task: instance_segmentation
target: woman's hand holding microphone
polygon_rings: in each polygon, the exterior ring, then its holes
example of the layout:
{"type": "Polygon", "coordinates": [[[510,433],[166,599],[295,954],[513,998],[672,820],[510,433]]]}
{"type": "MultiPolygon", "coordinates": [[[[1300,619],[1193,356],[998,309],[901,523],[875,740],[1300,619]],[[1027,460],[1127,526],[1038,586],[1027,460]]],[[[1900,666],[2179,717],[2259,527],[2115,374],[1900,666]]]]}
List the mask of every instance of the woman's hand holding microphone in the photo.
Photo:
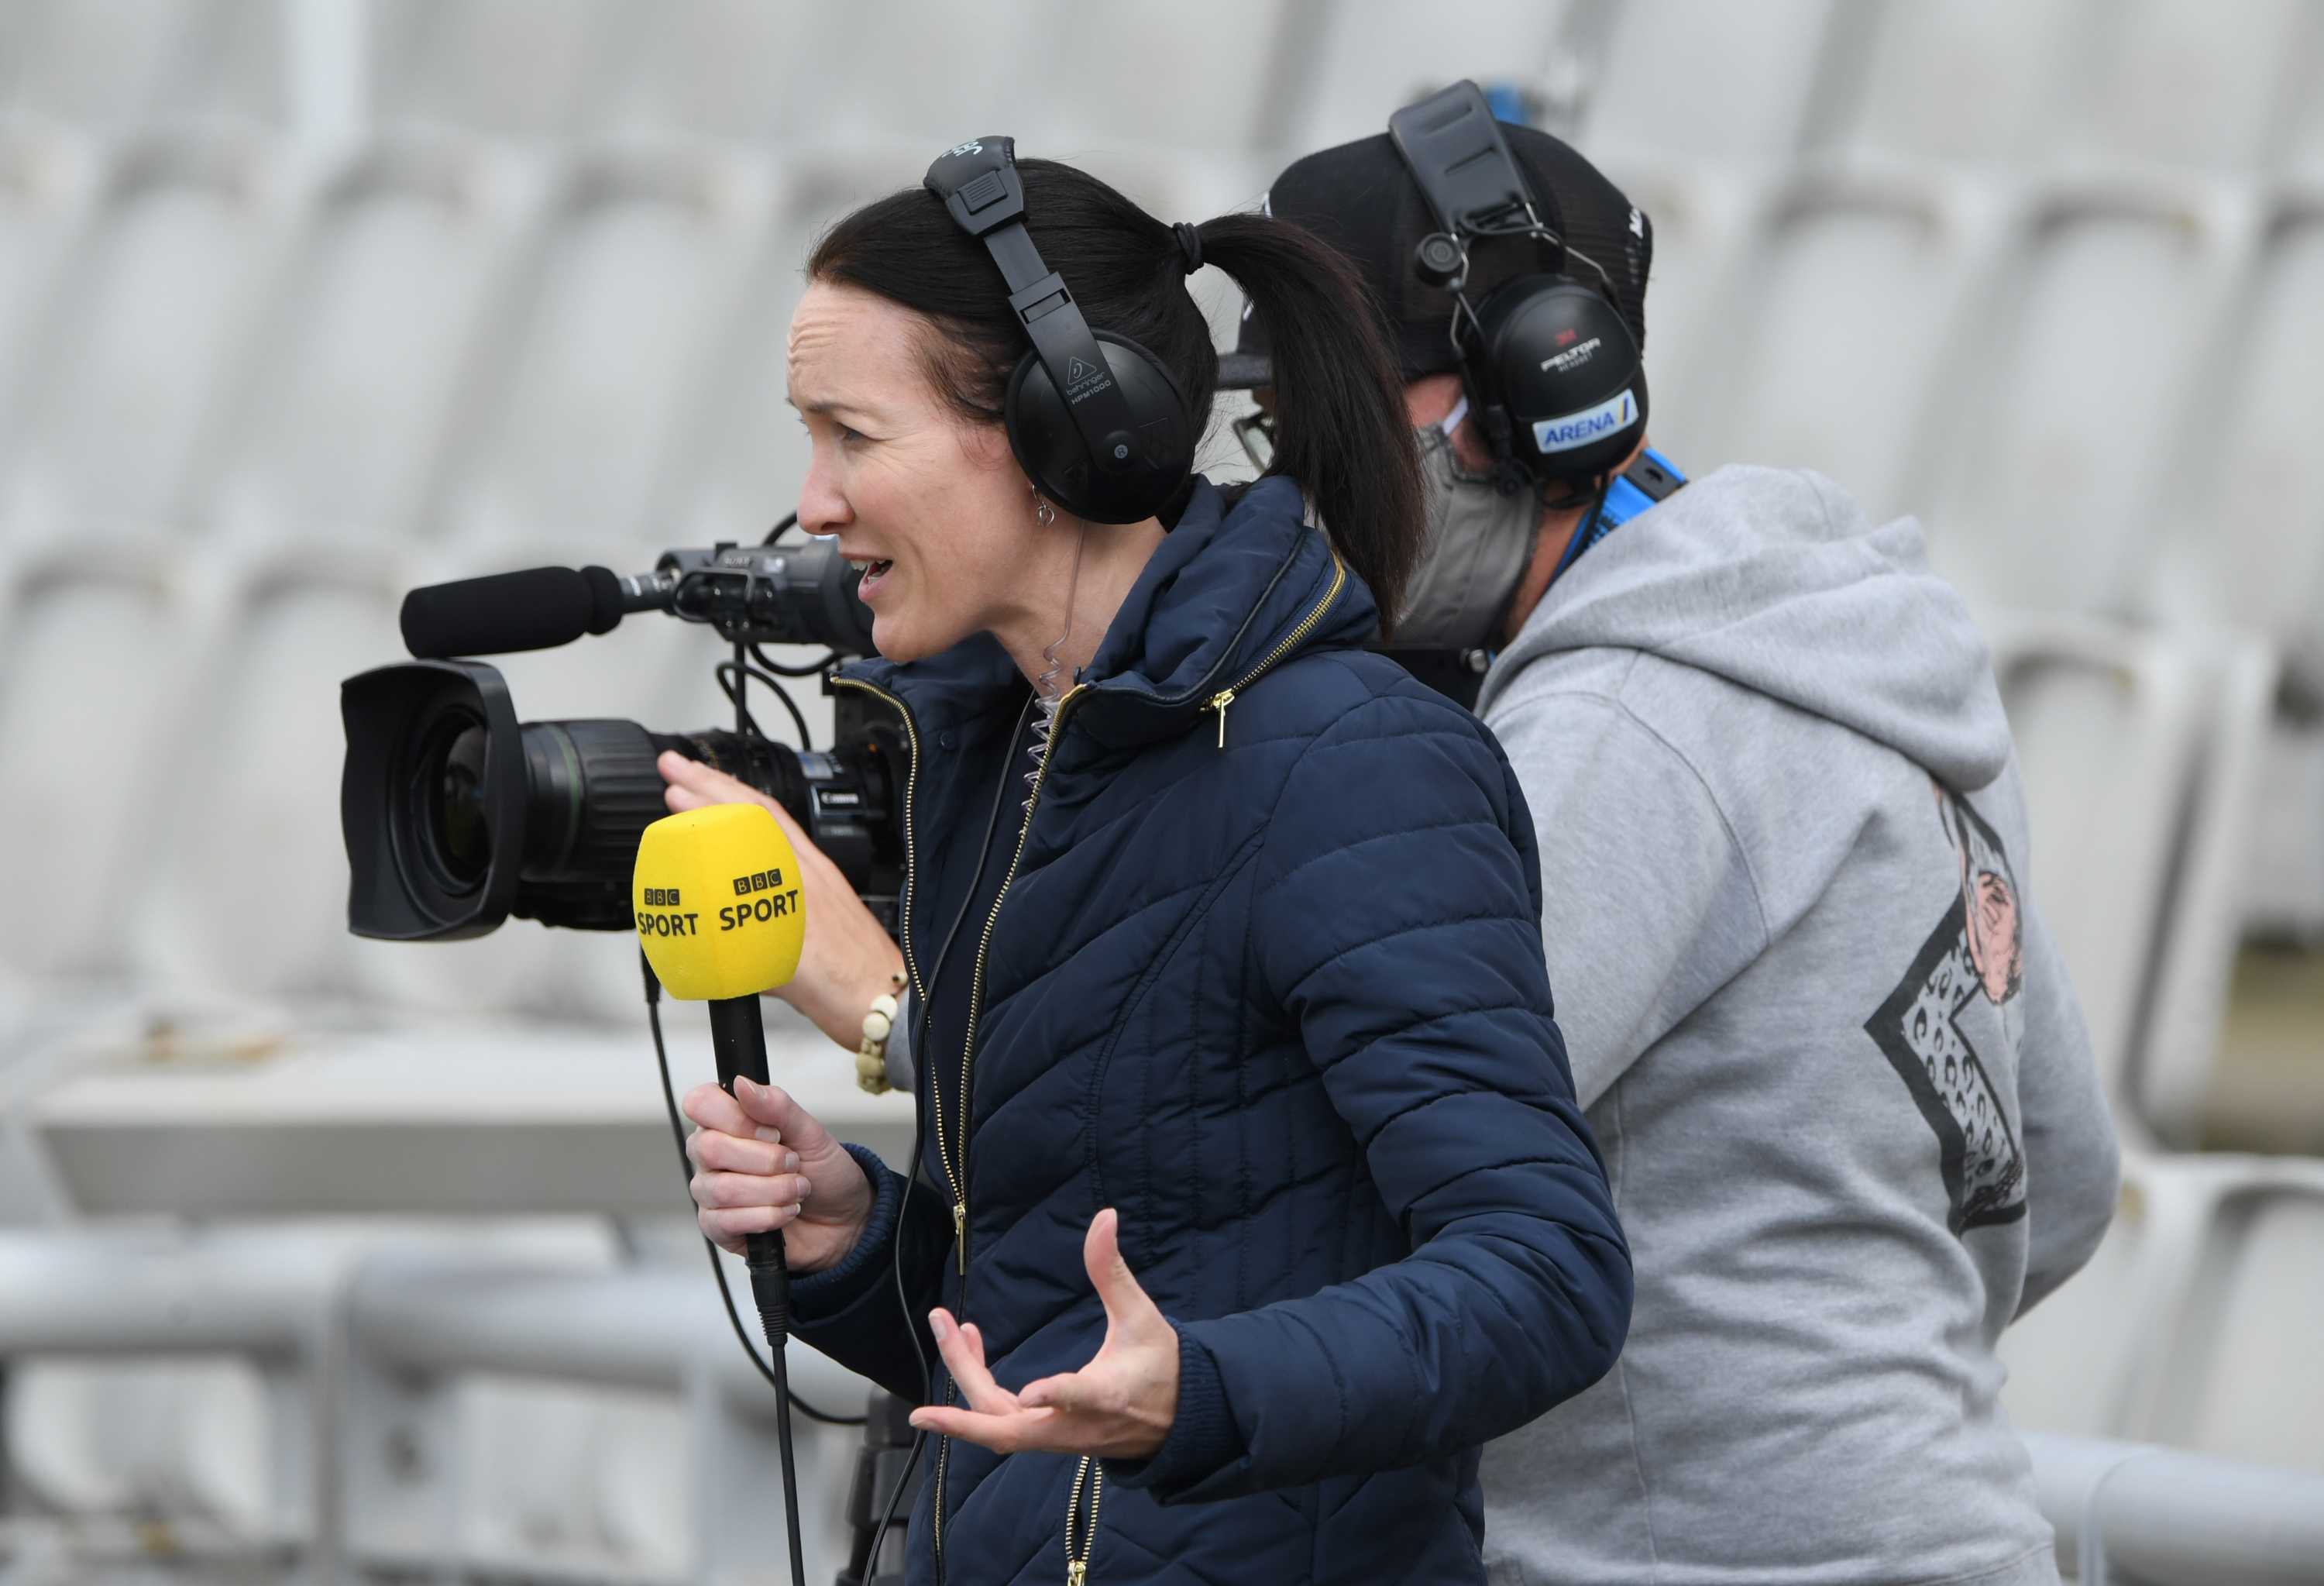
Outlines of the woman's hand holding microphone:
{"type": "Polygon", "coordinates": [[[795,1007],[828,1037],[852,1053],[860,1044],[863,1018],[876,998],[891,991],[893,977],[905,968],[900,949],[858,896],[838,866],[816,847],[786,808],[745,782],[673,752],[661,753],[657,766],[666,781],[665,802],[673,814],[724,803],[756,803],[772,813],[798,856],[807,927],[795,978],[773,993],[795,1007]]]}
{"type": "MultiPolygon", "coordinates": [[[[747,1234],[780,1229],[790,1269],[800,1275],[834,1266],[853,1248],[872,1209],[872,1189],[857,1163],[817,1120],[783,1090],[738,1078],[733,1096],[714,1083],[695,1087],[684,1099],[683,1111],[699,1128],[686,1148],[696,1168],[691,1185],[703,1233],[725,1250],[741,1254],[747,1234]]],[[[900,951],[838,870],[779,804],[733,777],[670,751],[657,762],[666,781],[665,800],[672,814],[723,803],[754,802],[772,812],[798,856],[807,929],[795,978],[776,991],[849,1052],[857,1048],[865,1012],[903,968],[900,951]]]]}
{"type": "MultiPolygon", "coordinates": [[[[929,1320],[945,1364],[965,1391],[966,1406],[918,1409],[912,1424],[1008,1452],[1035,1449],[1118,1458],[1148,1458],[1158,1449],[1176,1415],[1179,1356],[1176,1332],[1134,1277],[1119,1252],[1116,1213],[1106,1209],[1092,1222],[1084,1249],[1088,1276],[1106,1311],[1108,1332],[1098,1354],[1080,1370],[1046,1378],[1013,1393],[999,1386],[986,1367],[981,1332],[938,1309],[929,1320]]],[[[687,1093],[682,1109],[699,1128],[686,1146],[696,1170],[691,1185],[702,1232],[722,1249],[741,1255],[748,1234],[780,1229],[790,1269],[802,1274],[829,1268],[846,1257],[862,1233],[873,1203],[872,1186],[852,1156],[784,1090],[738,1078],[733,1094],[707,1083],[687,1093]]],[[[798,856],[808,927],[796,977],[777,991],[840,1046],[855,1050],[864,1013],[903,968],[901,953],[837,869],[779,804],[731,776],[670,752],[659,759],[672,813],[723,803],[756,802],[775,815],[798,856]]]]}

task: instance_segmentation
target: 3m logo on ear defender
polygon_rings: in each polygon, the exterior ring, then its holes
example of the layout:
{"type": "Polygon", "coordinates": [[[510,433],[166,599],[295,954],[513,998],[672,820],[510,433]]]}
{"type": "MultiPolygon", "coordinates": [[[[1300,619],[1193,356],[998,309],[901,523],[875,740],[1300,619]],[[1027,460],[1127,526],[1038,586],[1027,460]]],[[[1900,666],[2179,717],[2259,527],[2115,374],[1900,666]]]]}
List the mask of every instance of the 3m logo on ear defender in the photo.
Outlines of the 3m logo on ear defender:
{"type": "Polygon", "coordinates": [[[1626,388],[1621,393],[1592,408],[1563,417],[1536,421],[1532,428],[1537,450],[1547,452],[1572,449],[1624,429],[1638,418],[1634,392],[1626,388]]]}
{"type": "Polygon", "coordinates": [[[969,142],[954,147],[948,152],[950,156],[958,157],[982,152],[982,142],[969,142]]]}

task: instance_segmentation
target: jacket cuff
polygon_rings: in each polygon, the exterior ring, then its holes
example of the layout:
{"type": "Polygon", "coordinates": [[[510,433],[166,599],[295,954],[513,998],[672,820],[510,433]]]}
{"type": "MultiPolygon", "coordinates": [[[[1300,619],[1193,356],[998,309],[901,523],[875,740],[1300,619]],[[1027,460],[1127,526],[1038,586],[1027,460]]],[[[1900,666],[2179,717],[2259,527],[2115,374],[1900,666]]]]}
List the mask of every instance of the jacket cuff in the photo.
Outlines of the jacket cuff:
{"type": "Polygon", "coordinates": [[[1213,1353],[1182,1325],[1172,1323],[1179,1341],[1179,1372],[1176,1415],[1161,1447],[1146,1461],[1103,1461],[1107,1479],[1128,1488],[1145,1489],[1159,1502],[1168,1503],[1242,1454],[1241,1438],[1228,1405],[1221,1374],[1213,1353]]]}
{"type": "Polygon", "coordinates": [[[874,1287],[886,1269],[885,1257],[897,1237],[903,1180],[872,1150],[850,1143],[844,1148],[865,1174],[876,1196],[871,1214],[854,1246],[835,1266],[791,1279],[789,1294],[794,1323],[806,1325],[827,1321],[845,1312],[874,1287]]]}

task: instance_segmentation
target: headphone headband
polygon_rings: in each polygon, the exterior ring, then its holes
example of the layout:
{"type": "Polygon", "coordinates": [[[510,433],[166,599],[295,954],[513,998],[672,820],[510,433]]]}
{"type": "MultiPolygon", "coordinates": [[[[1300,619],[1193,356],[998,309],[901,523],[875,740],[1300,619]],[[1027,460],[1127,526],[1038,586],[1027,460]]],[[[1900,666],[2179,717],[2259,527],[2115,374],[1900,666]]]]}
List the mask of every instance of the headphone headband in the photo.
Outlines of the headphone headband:
{"type": "Polygon", "coordinates": [[[1426,283],[1452,292],[1454,307],[1450,336],[1482,429],[1499,461],[1521,465],[1537,482],[1574,482],[1601,478],[1620,463],[1645,431],[1645,381],[1636,338],[1620,315],[1612,278],[1601,264],[1569,244],[1552,194],[1548,217],[1477,85],[1466,79],[1390,115],[1389,140],[1418,187],[1441,230],[1422,239],[1411,267],[1426,283]],[[1545,267],[1513,276],[1475,301],[1468,289],[1471,239],[1525,240],[1552,250],[1545,267]],[[1596,273],[1606,290],[1576,280],[1570,265],[1576,261],[1596,273]]]}
{"type": "Polygon", "coordinates": [[[1077,303],[1061,276],[1045,264],[1024,224],[1025,196],[1010,135],[988,135],[953,147],[931,164],[923,179],[926,189],[943,200],[957,226],[983,243],[1010,290],[1009,301],[1100,473],[1116,473],[1137,466],[1141,447],[1127,401],[1077,303]]]}

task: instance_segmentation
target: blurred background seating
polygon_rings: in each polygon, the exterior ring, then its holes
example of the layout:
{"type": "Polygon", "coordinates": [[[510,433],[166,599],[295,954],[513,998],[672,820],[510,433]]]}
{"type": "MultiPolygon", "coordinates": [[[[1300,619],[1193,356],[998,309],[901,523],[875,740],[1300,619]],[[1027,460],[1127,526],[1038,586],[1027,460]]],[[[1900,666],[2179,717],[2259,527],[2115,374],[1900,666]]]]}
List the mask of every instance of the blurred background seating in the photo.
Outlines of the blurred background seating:
{"type": "MultiPolygon", "coordinates": [[[[2138,1440],[2324,1473],[2324,1384],[2310,1340],[2324,1295],[2324,0],[1483,0],[1453,9],[1373,0],[1184,0],[1164,8],[918,0],[0,0],[0,809],[14,899],[0,921],[0,1217],[28,1274],[84,1249],[123,1259],[235,1240],[221,1271],[300,1269],[378,1298],[381,1241],[549,1264],[605,1304],[709,1305],[644,1040],[630,944],[513,924],[483,942],[407,949],[345,934],[336,681],[400,656],[395,604],[411,584],[549,561],[644,569],[663,548],[759,536],[791,508],[806,447],[782,401],[782,337],[812,239],[853,204],[916,181],[935,147],[994,129],[1111,178],[1165,220],[1256,205],[1273,170],[1462,75],[1600,160],[1656,222],[1648,347],[1658,446],[1694,474],[1741,461],[1824,471],[1880,517],[1912,512],[1987,622],[2034,813],[2033,882],[2076,976],[2132,1159],[2121,1217],[2095,1264],[2010,1336],[2012,1412],[2029,1428],[2138,1440]]],[[[327,1553],[378,1578],[706,1579],[731,1538],[687,1503],[715,1448],[760,1446],[718,1393],[625,1368],[530,1381],[483,1342],[414,1388],[375,1337],[325,1392],[288,1365],[308,1346],[228,1329],[190,1353],[134,1329],[82,1354],[32,1312],[0,1323],[0,1579],[294,1578],[327,1553]],[[317,1498],[314,1397],[384,1436],[340,1452],[363,1521],[317,1498]]],[[[504,666],[525,717],[627,716],[673,730],[725,718],[696,634],[638,619],[610,636],[504,666]]],[[[851,1096],[844,1056],[776,1018],[777,1065],[894,1151],[909,1106],[851,1096]]],[[[829,1434],[810,1495],[835,1535],[849,1435],[829,1434]]],[[[1211,270],[1190,283],[1226,343],[1240,298],[1211,270]]],[[[698,1022],[671,1010],[679,1083],[707,1072],[698,1022]]],[[[699,1348],[732,1352],[715,1314],[687,1311],[699,1348]]],[[[1221,429],[1204,461],[1244,468],[1221,429]]]]}

